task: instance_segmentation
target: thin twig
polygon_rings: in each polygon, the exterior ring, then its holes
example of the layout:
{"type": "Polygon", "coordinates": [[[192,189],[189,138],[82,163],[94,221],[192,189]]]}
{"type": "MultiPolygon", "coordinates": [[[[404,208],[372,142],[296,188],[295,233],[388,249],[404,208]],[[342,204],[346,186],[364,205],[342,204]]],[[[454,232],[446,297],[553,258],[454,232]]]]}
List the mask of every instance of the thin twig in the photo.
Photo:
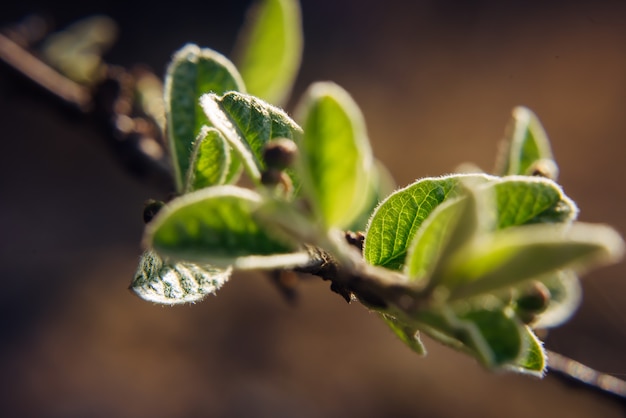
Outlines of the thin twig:
{"type": "Polygon", "coordinates": [[[64,76],[46,64],[8,37],[0,33],[0,59],[7,63],[21,74],[65,102],[74,106],[83,111],[87,109],[91,101],[91,96],[89,90],[64,76]]]}
{"type": "Polygon", "coordinates": [[[597,392],[614,399],[626,406],[626,382],[614,376],[593,369],[581,363],[564,356],[558,353],[548,350],[548,368],[551,373],[563,380],[597,392]]]}
{"type": "Polygon", "coordinates": [[[150,181],[169,195],[173,190],[173,182],[166,148],[164,144],[164,133],[159,124],[148,111],[135,103],[135,89],[140,78],[150,76],[149,72],[142,68],[130,70],[103,64],[105,77],[89,87],[81,85],[57,71],[26,48],[0,32],[0,59],[14,71],[65,104],[77,109],[100,131],[104,131],[109,144],[117,154],[118,158],[132,173],[150,181]]]}

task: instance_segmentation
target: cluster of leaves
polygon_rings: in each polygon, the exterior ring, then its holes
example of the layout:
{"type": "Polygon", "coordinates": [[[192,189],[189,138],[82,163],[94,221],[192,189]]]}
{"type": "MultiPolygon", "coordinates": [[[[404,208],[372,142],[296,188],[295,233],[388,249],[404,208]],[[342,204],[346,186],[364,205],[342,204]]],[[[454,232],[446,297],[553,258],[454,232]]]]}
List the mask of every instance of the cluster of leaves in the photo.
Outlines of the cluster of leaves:
{"type": "Polygon", "coordinates": [[[390,192],[390,181],[382,165],[373,158],[362,114],[347,92],[330,82],[312,84],[298,104],[293,119],[279,107],[287,97],[299,65],[302,41],[298,3],[291,0],[262,0],[250,19],[239,50],[238,68],[218,52],[188,44],[175,54],[166,74],[165,99],[171,157],[179,196],[164,205],[147,225],[144,240],[145,250],[131,287],[141,298],[158,303],[171,304],[194,302],[216,291],[236,269],[288,269],[313,272],[333,281],[334,288],[379,312],[384,321],[411,349],[424,354],[419,332],[472,355],[486,366],[543,375],[546,355],[532,327],[551,327],[567,319],[580,301],[579,272],[620,258],[623,240],[609,227],[575,222],[578,210],[555,181],[557,172],[546,135],[536,117],[526,108],[516,108],[495,174],[468,173],[421,179],[379,201],[390,192]],[[361,252],[345,240],[344,230],[365,230],[361,252]],[[329,263],[334,267],[327,275],[319,267],[329,263]],[[243,174],[249,187],[237,185],[243,174]]]}

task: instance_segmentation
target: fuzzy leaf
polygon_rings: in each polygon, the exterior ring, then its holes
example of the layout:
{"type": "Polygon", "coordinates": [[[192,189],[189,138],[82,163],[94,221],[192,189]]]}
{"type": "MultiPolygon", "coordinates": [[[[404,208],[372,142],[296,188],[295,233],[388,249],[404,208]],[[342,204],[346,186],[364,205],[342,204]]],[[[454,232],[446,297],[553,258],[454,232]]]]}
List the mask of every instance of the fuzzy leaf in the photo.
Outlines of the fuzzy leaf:
{"type": "Polygon", "coordinates": [[[523,326],[522,338],[525,340],[523,346],[524,348],[519,357],[505,367],[505,368],[521,373],[529,374],[538,377],[543,377],[547,366],[546,359],[546,354],[541,341],[539,340],[528,326],[523,326]]]}
{"type": "Polygon", "coordinates": [[[354,101],[345,90],[333,83],[316,83],[309,88],[299,106],[297,114],[305,132],[301,142],[301,157],[300,166],[304,189],[309,197],[322,224],[326,227],[346,228],[359,216],[367,203],[367,195],[370,171],[373,164],[372,154],[362,114],[354,101]]]}
{"type": "Polygon", "coordinates": [[[575,204],[567,197],[563,193],[560,187],[552,181],[541,177],[514,176],[504,178],[499,182],[485,186],[495,188],[497,208],[497,228],[502,229],[507,227],[535,223],[555,223],[573,221],[577,215],[578,210],[575,204]]]}
{"type": "Polygon", "coordinates": [[[478,175],[455,175],[436,178],[425,178],[395,192],[386,198],[378,207],[371,217],[367,228],[364,249],[364,257],[368,263],[396,270],[401,270],[404,263],[408,248],[420,226],[433,210],[445,200],[458,195],[460,189],[457,187],[462,179],[467,178],[483,179],[486,181],[495,178],[480,174],[478,175]]]}
{"type": "Polygon", "coordinates": [[[185,190],[188,192],[215,185],[224,184],[227,176],[230,165],[231,157],[228,144],[219,131],[213,128],[209,128],[205,126],[200,132],[195,143],[191,159],[192,165],[188,171],[188,175],[185,190]]]}
{"type": "Polygon", "coordinates": [[[308,258],[307,254],[295,252],[298,247],[289,237],[273,235],[272,226],[255,218],[255,212],[262,204],[262,198],[253,191],[233,186],[216,186],[184,195],[174,200],[161,210],[148,226],[144,239],[145,245],[153,248],[161,254],[175,259],[212,264],[219,267],[232,265],[236,268],[268,268],[294,266],[306,262],[308,258]]]}
{"type": "MultiPolygon", "coordinates": [[[[434,210],[421,225],[411,243],[405,261],[404,272],[410,280],[415,281],[424,280],[430,277],[438,265],[444,262],[445,253],[451,253],[445,250],[451,240],[451,237],[459,228],[465,212],[469,210],[469,205],[474,204],[465,197],[460,197],[443,203],[434,210]]],[[[476,226],[475,220],[471,226],[476,226]]]]}
{"type": "Polygon", "coordinates": [[[523,350],[525,341],[522,336],[523,327],[515,317],[502,310],[478,310],[470,311],[450,322],[463,337],[468,345],[475,349],[487,367],[497,367],[515,361],[523,350]]]}
{"type": "Polygon", "coordinates": [[[464,309],[455,311],[449,308],[445,308],[441,311],[426,310],[419,313],[416,318],[422,330],[434,339],[446,345],[469,353],[487,367],[492,368],[504,367],[517,359],[525,349],[524,326],[508,310],[498,307],[462,305],[464,309]]]}
{"type": "Polygon", "coordinates": [[[501,175],[531,175],[535,172],[551,179],[557,179],[558,169],[554,161],[548,138],[538,118],[532,111],[525,107],[516,107],[512,113],[512,118],[509,124],[503,147],[496,172],[501,175]]]}
{"type": "Polygon", "coordinates": [[[451,299],[465,298],[517,284],[527,279],[547,277],[559,270],[569,268],[579,270],[616,261],[623,254],[623,243],[620,236],[612,229],[606,226],[576,223],[567,228],[557,225],[540,224],[502,230],[478,240],[455,254],[442,273],[442,283],[452,288],[451,299]]]}
{"type": "Polygon", "coordinates": [[[300,127],[282,110],[252,96],[235,92],[231,92],[221,96],[214,94],[208,94],[201,97],[200,102],[205,113],[212,125],[221,132],[241,159],[250,177],[257,182],[260,182],[261,172],[265,167],[262,157],[263,147],[271,140],[275,138],[285,138],[294,139],[296,134],[302,131],[300,127]]]}
{"type": "MultiPolygon", "coordinates": [[[[564,222],[572,220],[577,215],[577,209],[573,202],[563,194],[559,186],[548,179],[524,176],[514,176],[501,179],[490,177],[481,184],[469,185],[478,200],[474,204],[481,203],[480,207],[475,209],[475,213],[459,223],[455,218],[460,212],[456,209],[461,203],[455,203],[450,207],[442,205],[434,210],[420,227],[409,245],[404,272],[414,279],[426,278],[432,272],[437,262],[443,255],[439,253],[444,248],[450,234],[455,230],[455,226],[459,225],[465,230],[479,226],[485,229],[485,233],[492,229],[498,229],[538,222],[564,222]],[[495,199],[495,211],[490,207],[495,199]]],[[[456,176],[455,178],[466,183],[484,178],[471,176],[456,176]]],[[[449,249],[451,255],[453,249],[449,249]]]]}
{"type": "Polygon", "coordinates": [[[408,325],[403,323],[392,316],[382,314],[381,317],[398,338],[412,350],[421,356],[426,355],[426,350],[419,336],[419,331],[416,329],[408,325]]]}
{"type": "Polygon", "coordinates": [[[193,303],[199,301],[210,294],[214,294],[228,279],[231,273],[231,268],[221,269],[207,265],[200,265],[184,262],[166,263],[155,251],[147,250],[142,254],[137,271],[129,288],[141,298],[151,302],[169,305],[187,303],[193,303]]]}
{"type": "Polygon", "coordinates": [[[378,160],[375,160],[369,178],[370,180],[367,189],[367,194],[366,203],[360,214],[347,229],[353,231],[364,231],[371,215],[383,199],[390,195],[396,188],[396,183],[386,166],[378,160]]]}
{"type": "Polygon", "coordinates": [[[237,49],[237,65],[248,88],[249,93],[266,101],[279,105],[284,104],[296,77],[301,61],[303,41],[299,2],[295,0],[261,0],[251,11],[237,49]]]}
{"type": "Polygon", "coordinates": [[[175,53],[167,70],[165,81],[165,100],[170,147],[178,190],[182,192],[189,167],[193,149],[193,144],[202,127],[210,124],[199,105],[199,99],[203,94],[211,92],[222,94],[230,90],[245,91],[243,81],[233,64],[222,55],[210,49],[201,49],[197,45],[189,44],[175,53]]]}

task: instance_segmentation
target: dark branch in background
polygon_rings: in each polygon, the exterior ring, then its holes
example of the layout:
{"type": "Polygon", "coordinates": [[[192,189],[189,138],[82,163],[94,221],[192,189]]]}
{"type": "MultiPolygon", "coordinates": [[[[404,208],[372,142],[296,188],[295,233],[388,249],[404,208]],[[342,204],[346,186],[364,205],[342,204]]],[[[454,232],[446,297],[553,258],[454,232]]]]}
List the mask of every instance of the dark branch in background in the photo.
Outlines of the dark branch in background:
{"type": "MultiPolygon", "coordinates": [[[[163,190],[164,195],[171,194],[174,189],[164,132],[151,113],[142,107],[137,97],[138,87],[146,80],[158,80],[155,75],[141,66],[128,70],[120,67],[105,65],[104,76],[92,85],[86,86],[78,83],[65,76],[36,55],[30,46],[44,36],[33,29],[29,34],[29,23],[33,26],[33,18],[22,23],[18,32],[13,28],[6,28],[0,32],[0,61],[18,76],[29,81],[75,111],[79,111],[97,130],[106,134],[107,141],[119,159],[129,171],[163,190]]],[[[331,282],[331,290],[339,294],[348,302],[357,299],[367,306],[385,309],[385,301],[378,296],[383,293],[389,301],[406,293],[394,291],[393,284],[386,285],[377,280],[370,280],[365,273],[361,274],[344,271],[331,255],[320,249],[314,248],[315,258],[309,265],[289,271],[275,271],[270,273],[270,278],[290,304],[295,304],[297,297],[296,286],[299,278],[309,274],[331,282]]],[[[594,370],[580,363],[552,351],[548,351],[550,374],[576,386],[597,392],[626,406],[626,382],[611,375],[594,370]]],[[[363,233],[346,232],[346,242],[362,251],[363,233]]],[[[150,218],[159,208],[150,206],[150,218]]]]}
{"type": "Polygon", "coordinates": [[[117,66],[103,65],[103,77],[94,81],[93,85],[82,85],[67,77],[40,58],[30,47],[37,37],[28,35],[34,32],[37,20],[31,17],[18,26],[21,30],[17,31],[10,28],[0,31],[0,59],[6,66],[20,77],[27,80],[72,109],[79,112],[100,131],[106,134],[107,143],[127,169],[133,174],[154,184],[170,193],[175,190],[162,130],[152,116],[141,106],[137,97],[138,87],[146,80],[150,78],[160,81],[158,77],[140,66],[128,70],[117,66]]]}

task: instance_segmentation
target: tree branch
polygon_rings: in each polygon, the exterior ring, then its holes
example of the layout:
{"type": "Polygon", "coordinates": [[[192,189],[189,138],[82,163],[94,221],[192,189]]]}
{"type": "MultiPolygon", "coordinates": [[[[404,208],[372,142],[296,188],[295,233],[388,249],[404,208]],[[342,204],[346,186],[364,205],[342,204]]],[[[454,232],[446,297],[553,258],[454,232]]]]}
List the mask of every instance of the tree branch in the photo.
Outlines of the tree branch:
{"type": "MultiPolygon", "coordinates": [[[[158,180],[157,184],[164,188],[166,193],[173,191],[173,180],[166,159],[166,151],[163,141],[163,134],[146,115],[136,115],[119,111],[133,107],[116,106],[119,100],[133,100],[123,94],[129,90],[123,86],[125,82],[136,83],[130,71],[115,67],[105,79],[92,88],[85,87],[71,80],[48,65],[11,38],[0,33],[0,59],[16,72],[66,104],[70,105],[96,121],[100,121],[99,128],[105,130],[118,155],[131,171],[145,173],[158,180]],[[121,130],[118,122],[121,117],[138,118],[150,122],[151,128],[146,130],[141,123],[135,123],[130,130],[121,130]],[[160,150],[160,157],[155,157],[159,152],[148,152],[147,141],[160,150]]],[[[311,248],[314,255],[309,265],[297,268],[294,272],[310,274],[331,282],[331,290],[339,294],[348,302],[357,299],[366,306],[375,309],[386,309],[390,302],[406,310],[415,309],[420,302],[418,298],[395,286],[393,278],[378,275],[375,269],[354,271],[345,269],[328,253],[318,248],[311,248]]],[[[557,377],[566,382],[594,391],[626,405],[626,382],[613,376],[595,370],[555,352],[548,351],[549,361],[548,369],[557,377]]],[[[272,279],[291,302],[295,299],[293,277],[275,274],[272,279]]],[[[347,232],[345,241],[362,251],[363,234],[347,232]]]]}

